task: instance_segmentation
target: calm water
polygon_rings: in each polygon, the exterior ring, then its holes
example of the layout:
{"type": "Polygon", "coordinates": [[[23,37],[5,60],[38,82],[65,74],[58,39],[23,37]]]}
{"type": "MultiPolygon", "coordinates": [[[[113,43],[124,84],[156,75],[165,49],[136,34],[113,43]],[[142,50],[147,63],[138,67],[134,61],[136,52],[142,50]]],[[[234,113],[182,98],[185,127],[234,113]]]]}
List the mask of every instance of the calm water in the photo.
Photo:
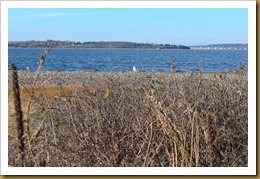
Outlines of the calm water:
{"type": "MultiPolygon", "coordinates": [[[[248,64],[248,50],[154,50],[132,49],[52,49],[52,51],[47,55],[43,70],[88,70],[111,71],[132,70],[133,65],[139,70],[168,71],[171,69],[171,60],[173,56],[175,57],[176,70],[187,71],[195,71],[199,70],[198,63],[198,59],[200,59],[202,66],[202,71],[233,71],[240,63],[244,63],[248,64]]],[[[16,62],[18,69],[25,69],[29,67],[36,71],[38,64],[39,55],[43,52],[43,49],[21,49],[9,48],[8,55],[9,70],[10,68],[10,62],[16,62]]]]}

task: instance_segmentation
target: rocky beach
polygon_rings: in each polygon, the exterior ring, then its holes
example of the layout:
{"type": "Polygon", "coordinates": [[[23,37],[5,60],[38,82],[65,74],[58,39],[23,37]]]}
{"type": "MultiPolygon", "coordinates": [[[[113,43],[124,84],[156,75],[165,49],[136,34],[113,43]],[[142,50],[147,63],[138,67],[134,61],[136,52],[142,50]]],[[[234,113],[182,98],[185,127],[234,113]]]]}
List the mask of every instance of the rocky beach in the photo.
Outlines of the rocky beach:
{"type": "MultiPolygon", "coordinates": [[[[141,71],[140,72],[126,71],[41,71],[36,84],[42,84],[43,82],[47,85],[59,85],[57,84],[66,85],[78,85],[85,84],[89,82],[103,82],[106,80],[111,80],[119,82],[127,82],[131,83],[136,82],[144,82],[152,80],[161,79],[165,81],[170,81],[175,80],[179,81],[184,80],[188,78],[193,77],[204,79],[213,80],[217,78],[220,78],[225,76],[232,79],[239,78],[238,74],[233,73],[215,72],[178,72],[174,73],[166,72],[141,71]]],[[[36,72],[32,72],[24,70],[19,70],[18,72],[19,82],[24,85],[28,85],[32,84],[36,74],[36,72]]],[[[9,80],[10,83],[10,77],[9,80]]]]}

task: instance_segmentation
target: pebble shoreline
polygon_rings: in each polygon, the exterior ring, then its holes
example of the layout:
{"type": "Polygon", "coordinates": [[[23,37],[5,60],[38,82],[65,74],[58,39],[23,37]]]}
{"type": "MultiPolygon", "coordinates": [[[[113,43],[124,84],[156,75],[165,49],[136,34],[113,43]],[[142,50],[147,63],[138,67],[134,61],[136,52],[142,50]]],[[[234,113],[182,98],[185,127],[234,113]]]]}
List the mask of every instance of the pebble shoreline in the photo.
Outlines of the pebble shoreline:
{"type": "MultiPolygon", "coordinates": [[[[157,72],[147,71],[143,72],[123,71],[41,71],[36,84],[40,84],[46,81],[45,84],[48,85],[60,85],[58,84],[67,85],[78,85],[85,84],[89,82],[102,82],[111,80],[121,82],[143,81],[159,79],[170,80],[180,80],[191,77],[191,75],[200,77],[198,72],[178,72],[174,73],[166,72],[157,72]]],[[[31,72],[23,70],[19,70],[18,73],[19,83],[25,85],[31,85],[37,72],[31,72]]],[[[238,75],[233,73],[227,73],[215,72],[213,73],[209,72],[201,73],[203,79],[214,79],[215,77],[219,77],[223,74],[226,74],[233,78],[238,75]]],[[[8,80],[10,85],[10,71],[8,80]]]]}

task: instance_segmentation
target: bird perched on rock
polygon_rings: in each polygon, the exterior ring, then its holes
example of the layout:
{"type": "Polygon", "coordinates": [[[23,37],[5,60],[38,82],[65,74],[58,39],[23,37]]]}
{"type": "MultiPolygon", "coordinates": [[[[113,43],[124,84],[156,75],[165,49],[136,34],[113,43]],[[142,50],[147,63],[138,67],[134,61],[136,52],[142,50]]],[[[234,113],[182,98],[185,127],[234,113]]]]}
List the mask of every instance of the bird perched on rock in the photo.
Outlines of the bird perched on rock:
{"type": "Polygon", "coordinates": [[[133,71],[136,72],[136,69],[134,65],[133,67],[133,71]]]}
{"type": "Polygon", "coordinates": [[[30,67],[26,67],[27,71],[28,72],[32,72],[32,69],[30,67]]]}

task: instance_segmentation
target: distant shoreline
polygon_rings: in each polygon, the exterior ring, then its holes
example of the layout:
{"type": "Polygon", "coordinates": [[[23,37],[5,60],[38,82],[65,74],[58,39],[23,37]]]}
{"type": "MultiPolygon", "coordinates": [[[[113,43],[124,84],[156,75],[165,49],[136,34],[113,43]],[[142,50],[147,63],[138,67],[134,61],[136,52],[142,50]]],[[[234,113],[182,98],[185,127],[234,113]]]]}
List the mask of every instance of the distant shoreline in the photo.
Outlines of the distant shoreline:
{"type": "MultiPolygon", "coordinates": [[[[75,48],[67,47],[69,48],[65,47],[54,47],[51,49],[78,49],[95,50],[100,50],[98,49],[103,50],[192,50],[196,51],[199,50],[204,50],[208,51],[212,50],[216,51],[227,50],[225,51],[232,50],[245,50],[245,51],[249,49],[191,49],[193,48],[189,49],[162,49],[146,48],[75,48]]],[[[38,47],[40,48],[32,47],[33,48],[29,47],[8,47],[8,49],[44,49],[44,47],[38,47]]]]}
{"type": "Polygon", "coordinates": [[[184,45],[166,44],[143,43],[130,42],[122,41],[93,41],[81,42],[52,40],[40,41],[28,40],[30,41],[9,41],[8,43],[8,47],[17,47],[28,48],[26,47],[32,48],[30,47],[43,48],[47,46],[45,45],[48,45],[54,48],[125,48],[146,49],[190,49],[189,47],[184,45]]]}
{"type": "Polygon", "coordinates": [[[28,40],[26,41],[9,41],[8,43],[8,47],[17,48],[45,48],[47,44],[51,46],[52,48],[56,48],[87,49],[157,49],[155,50],[164,49],[193,49],[200,50],[198,49],[209,50],[239,50],[237,49],[247,50],[248,48],[248,43],[222,43],[218,44],[198,45],[183,45],[179,44],[179,45],[167,43],[166,44],[160,43],[142,43],[122,41],[94,41],[78,42],[72,41],[50,40],[45,40],[41,41],[35,40],[28,40]]]}
{"type": "MultiPolygon", "coordinates": [[[[65,47],[52,47],[52,49],[90,49],[88,50],[95,49],[108,50],[112,49],[110,50],[192,50],[190,49],[163,49],[147,48],[81,48],[65,47]]],[[[7,48],[14,49],[44,49],[44,47],[31,47],[33,48],[29,47],[9,47],[7,48]]]]}

